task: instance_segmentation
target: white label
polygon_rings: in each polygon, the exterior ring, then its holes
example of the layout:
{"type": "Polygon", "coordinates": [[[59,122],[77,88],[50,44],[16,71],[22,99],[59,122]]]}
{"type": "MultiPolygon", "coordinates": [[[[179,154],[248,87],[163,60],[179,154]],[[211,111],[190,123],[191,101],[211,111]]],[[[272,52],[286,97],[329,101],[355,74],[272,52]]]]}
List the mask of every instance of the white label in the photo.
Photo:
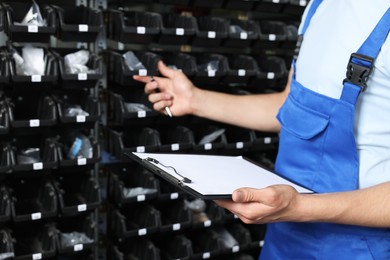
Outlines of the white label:
{"type": "Polygon", "coordinates": [[[141,153],[145,152],[145,147],[143,146],[138,146],[136,149],[137,152],[141,153]]]}
{"type": "Polygon", "coordinates": [[[274,79],[275,77],[275,73],[273,72],[268,72],[267,75],[267,79],[274,79]]]}
{"type": "Polygon", "coordinates": [[[207,150],[211,150],[212,148],[212,144],[211,143],[207,143],[204,145],[204,149],[207,150]]]}
{"type": "Polygon", "coordinates": [[[215,77],[216,71],[214,70],[209,70],[208,73],[208,77],[215,77]]]}
{"type": "Polygon", "coordinates": [[[81,122],[85,122],[86,120],[86,116],[82,115],[78,115],[77,117],[76,115],[76,122],[81,123],[81,122]]]}
{"type": "Polygon", "coordinates": [[[279,3],[281,1],[279,0],[272,0],[273,3],[279,3]]]}
{"type": "Polygon", "coordinates": [[[202,254],[202,258],[205,259],[211,258],[210,257],[210,252],[206,252],[202,254]]]}
{"type": "Polygon", "coordinates": [[[33,119],[29,121],[29,126],[32,127],[39,127],[40,125],[40,120],[38,119],[33,119]]]}
{"type": "Polygon", "coordinates": [[[75,253],[77,251],[82,251],[83,249],[83,244],[78,244],[74,245],[74,249],[75,253]]]}
{"type": "Polygon", "coordinates": [[[28,25],[28,32],[31,33],[37,33],[38,31],[38,26],[36,25],[28,25]]]}
{"type": "Polygon", "coordinates": [[[147,74],[147,70],[145,69],[140,69],[138,72],[139,76],[146,76],[147,74]]]}
{"type": "Polygon", "coordinates": [[[137,29],[137,33],[140,34],[145,34],[146,32],[146,28],[142,26],[138,26],[137,29]]]}
{"type": "Polygon", "coordinates": [[[34,163],[33,166],[33,170],[42,170],[43,168],[43,163],[41,162],[37,162],[39,163],[34,163]]]}
{"type": "Polygon", "coordinates": [[[184,35],[184,29],[182,28],[176,28],[176,35],[184,35]]]}
{"type": "Polygon", "coordinates": [[[305,0],[300,0],[299,5],[302,6],[306,6],[307,5],[307,1],[305,0]]]}
{"type": "Polygon", "coordinates": [[[138,118],[142,118],[146,117],[146,111],[138,111],[137,114],[138,118]]]}
{"type": "Polygon", "coordinates": [[[176,151],[180,149],[180,145],[176,143],[177,144],[171,144],[171,149],[172,151],[176,151]]]}
{"type": "Polygon", "coordinates": [[[36,212],[38,213],[32,213],[31,215],[31,219],[33,220],[37,220],[42,218],[40,217],[42,217],[40,212],[36,212]]]}
{"type": "Polygon", "coordinates": [[[31,82],[41,82],[41,75],[31,75],[31,82]]]}
{"type": "Polygon", "coordinates": [[[234,214],[234,218],[236,219],[240,218],[238,216],[234,214]]]}
{"type": "Polygon", "coordinates": [[[141,236],[148,234],[147,233],[147,229],[145,228],[141,229],[138,230],[138,235],[141,236]]]}
{"type": "Polygon", "coordinates": [[[232,252],[234,253],[239,252],[240,249],[238,245],[232,247],[232,252]]]}
{"type": "Polygon", "coordinates": [[[236,149],[242,149],[244,146],[243,142],[236,142],[236,149]]]}
{"type": "Polygon", "coordinates": [[[261,240],[259,243],[259,247],[263,247],[264,245],[264,240],[261,240]]]}
{"type": "Polygon", "coordinates": [[[33,260],[37,260],[42,259],[42,254],[40,253],[35,253],[37,254],[33,254],[32,257],[33,260]]]}
{"type": "Polygon", "coordinates": [[[272,137],[265,137],[264,140],[265,145],[266,144],[270,144],[272,139],[270,138],[272,137]]]}
{"type": "Polygon", "coordinates": [[[240,39],[243,39],[244,40],[248,38],[248,34],[245,32],[241,32],[240,35],[240,39]]]}
{"type": "Polygon", "coordinates": [[[85,73],[78,73],[78,80],[87,80],[87,74],[85,73]]]}
{"type": "Polygon", "coordinates": [[[180,223],[177,223],[173,225],[172,228],[173,231],[176,231],[181,229],[181,227],[180,223]]]}
{"type": "Polygon", "coordinates": [[[178,193],[172,193],[171,192],[170,197],[171,200],[176,199],[180,196],[179,195],[178,193]]]}
{"type": "Polygon", "coordinates": [[[238,72],[238,76],[245,76],[246,74],[246,70],[242,69],[239,69],[238,72]]]}
{"type": "Polygon", "coordinates": [[[118,42],[118,47],[117,45],[118,50],[124,50],[125,44],[121,42],[118,42]]]}
{"type": "Polygon", "coordinates": [[[79,32],[88,32],[88,25],[86,24],[79,24],[78,29],[79,27],[79,32]]]}
{"type": "Polygon", "coordinates": [[[79,212],[86,211],[87,209],[87,205],[85,204],[81,204],[77,206],[78,213],[79,212]]]}
{"type": "Polygon", "coordinates": [[[204,227],[210,227],[212,223],[212,221],[211,220],[207,220],[205,221],[204,222],[204,227]]]}
{"type": "Polygon", "coordinates": [[[269,41],[275,41],[276,39],[276,35],[274,34],[269,34],[268,38],[269,36],[269,41]]]}
{"type": "Polygon", "coordinates": [[[214,31],[209,31],[208,34],[208,38],[215,38],[216,36],[216,32],[214,31]]]}
{"type": "Polygon", "coordinates": [[[87,159],[85,158],[78,158],[77,161],[77,165],[86,165],[87,163],[87,159]]]}
{"type": "Polygon", "coordinates": [[[145,195],[139,195],[138,194],[137,199],[138,202],[145,201],[146,197],[145,195]]]}

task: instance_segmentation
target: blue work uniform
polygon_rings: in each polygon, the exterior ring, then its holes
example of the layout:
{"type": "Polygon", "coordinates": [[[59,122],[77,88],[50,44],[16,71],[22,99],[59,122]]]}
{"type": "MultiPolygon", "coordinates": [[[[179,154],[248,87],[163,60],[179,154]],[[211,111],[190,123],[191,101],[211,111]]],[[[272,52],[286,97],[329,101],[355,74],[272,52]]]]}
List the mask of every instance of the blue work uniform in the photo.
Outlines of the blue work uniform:
{"type": "MultiPolygon", "coordinates": [[[[354,190],[358,188],[359,164],[354,134],[354,118],[356,102],[360,94],[364,94],[367,81],[378,53],[387,36],[390,26],[390,7],[366,40],[356,53],[352,54],[347,66],[346,80],[339,83],[343,85],[341,97],[336,99],[315,92],[305,87],[296,80],[295,73],[292,77],[290,92],[285,102],[279,111],[277,117],[281,125],[280,144],[275,169],[281,175],[318,193],[324,193],[354,190]]],[[[259,259],[273,260],[278,259],[288,260],[295,259],[299,260],[316,259],[355,259],[390,259],[390,229],[382,228],[372,228],[329,223],[282,223],[268,224],[264,245],[259,259]]],[[[307,17],[303,25],[303,34],[321,1],[314,0],[308,12],[307,17]]]]}

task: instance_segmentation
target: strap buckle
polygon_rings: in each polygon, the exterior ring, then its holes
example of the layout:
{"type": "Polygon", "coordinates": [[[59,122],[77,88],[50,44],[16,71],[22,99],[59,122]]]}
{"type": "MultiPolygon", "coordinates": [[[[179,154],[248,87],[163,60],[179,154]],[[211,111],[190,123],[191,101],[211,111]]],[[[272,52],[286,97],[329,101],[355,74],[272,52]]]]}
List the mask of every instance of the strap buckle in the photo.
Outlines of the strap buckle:
{"type": "Polygon", "coordinates": [[[366,90],[367,86],[366,84],[373,68],[374,60],[375,59],[368,56],[356,53],[352,53],[349,60],[347,67],[346,77],[343,82],[349,82],[360,87],[361,87],[361,92],[364,92],[366,90]]]}

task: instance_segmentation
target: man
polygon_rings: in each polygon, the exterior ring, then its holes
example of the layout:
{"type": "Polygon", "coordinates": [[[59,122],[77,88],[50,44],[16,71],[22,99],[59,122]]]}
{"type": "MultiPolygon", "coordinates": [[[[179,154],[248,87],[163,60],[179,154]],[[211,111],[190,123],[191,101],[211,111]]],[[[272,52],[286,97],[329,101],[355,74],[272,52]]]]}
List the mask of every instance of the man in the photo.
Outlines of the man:
{"type": "Polygon", "coordinates": [[[216,201],[219,205],[228,209],[237,215],[246,223],[269,223],[260,259],[390,259],[390,139],[390,39],[386,39],[390,26],[390,2],[383,0],[366,1],[362,0],[313,0],[305,10],[300,31],[304,38],[298,58],[293,64],[286,89],[279,93],[241,96],[237,96],[203,90],[196,87],[180,72],[170,69],[160,62],[159,69],[163,77],[155,77],[155,82],[150,82],[148,78],[136,76],[135,79],[146,83],[145,90],[157,111],[169,106],[174,116],[190,114],[261,131],[280,131],[280,144],[275,168],[276,172],[313,190],[316,194],[298,194],[292,187],[280,185],[269,187],[262,190],[244,187],[234,192],[231,201],[216,201]],[[158,87],[162,92],[156,93],[158,87]]]}

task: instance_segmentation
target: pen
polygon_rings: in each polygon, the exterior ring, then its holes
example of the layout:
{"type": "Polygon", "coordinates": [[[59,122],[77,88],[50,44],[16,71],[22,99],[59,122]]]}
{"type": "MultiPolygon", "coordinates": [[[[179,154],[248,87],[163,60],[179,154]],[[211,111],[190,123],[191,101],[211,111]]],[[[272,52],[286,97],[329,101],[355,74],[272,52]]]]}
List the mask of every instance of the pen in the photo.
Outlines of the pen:
{"type": "MultiPolygon", "coordinates": [[[[173,115],[169,107],[166,106],[165,109],[166,113],[167,111],[168,116],[172,118],[173,116],[173,115]]],[[[150,75],[150,78],[151,82],[155,81],[153,75],[150,75]]]]}

